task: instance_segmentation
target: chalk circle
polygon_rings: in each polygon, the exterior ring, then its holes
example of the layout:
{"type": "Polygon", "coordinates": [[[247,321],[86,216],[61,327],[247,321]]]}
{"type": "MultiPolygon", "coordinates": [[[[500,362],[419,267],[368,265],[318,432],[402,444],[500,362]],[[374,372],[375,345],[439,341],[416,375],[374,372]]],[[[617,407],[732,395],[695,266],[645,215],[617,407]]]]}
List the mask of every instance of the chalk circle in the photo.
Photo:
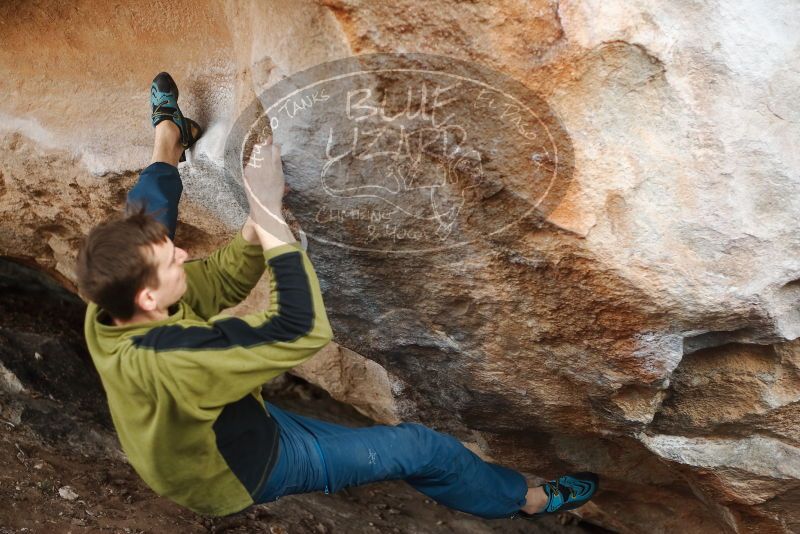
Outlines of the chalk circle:
{"type": "Polygon", "coordinates": [[[284,170],[292,192],[284,201],[310,240],[351,250],[395,254],[433,253],[458,247],[504,232],[525,220],[546,218],[560,203],[572,178],[573,160],[572,142],[557,115],[538,94],[523,84],[487,67],[447,57],[422,54],[370,54],[324,63],[285,78],[265,90],[239,116],[226,141],[226,181],[241,189],[243,165],[254,142],[270,134],[282,146],[284,170]]]}

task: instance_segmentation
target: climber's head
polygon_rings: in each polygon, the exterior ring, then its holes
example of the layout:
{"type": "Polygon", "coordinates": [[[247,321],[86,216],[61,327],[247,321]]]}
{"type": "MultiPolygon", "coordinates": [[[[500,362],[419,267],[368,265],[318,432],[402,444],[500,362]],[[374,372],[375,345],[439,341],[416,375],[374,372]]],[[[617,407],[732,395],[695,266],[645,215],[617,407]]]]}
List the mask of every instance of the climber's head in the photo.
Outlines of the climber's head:
{"type": "Polygon", "coordinates": [[[147,316],[155,312],[164,311],[180,300],[187,288],[183,264],[188,255],[185,251],[175,246],[169,238],[165,227],[141,209],[125,217],[105,222],[92,229],[84,242],[78,255],[77,270],[78,285],[81,293],[111,315],[116,320],[127,321],[137,316],[147,316]]]}

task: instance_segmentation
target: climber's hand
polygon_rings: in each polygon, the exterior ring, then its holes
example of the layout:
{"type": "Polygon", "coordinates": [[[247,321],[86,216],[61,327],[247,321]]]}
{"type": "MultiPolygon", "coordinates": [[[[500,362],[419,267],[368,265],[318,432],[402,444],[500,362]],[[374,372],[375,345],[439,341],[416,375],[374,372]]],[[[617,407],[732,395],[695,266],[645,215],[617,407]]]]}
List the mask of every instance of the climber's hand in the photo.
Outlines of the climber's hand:
{"type": "Polygon", "coordinates": [[[285,179],[281,162],[280,145],[272,143],[271,136],[264,143],[254,145],[249,160],[245,165],[243,175],[245,190],[250,207],[250,216],[259,226],[268,231],[272,231],[277,225],[286,225],[281,211],[282,205],[282,198],[286,190],[285,179]]]}

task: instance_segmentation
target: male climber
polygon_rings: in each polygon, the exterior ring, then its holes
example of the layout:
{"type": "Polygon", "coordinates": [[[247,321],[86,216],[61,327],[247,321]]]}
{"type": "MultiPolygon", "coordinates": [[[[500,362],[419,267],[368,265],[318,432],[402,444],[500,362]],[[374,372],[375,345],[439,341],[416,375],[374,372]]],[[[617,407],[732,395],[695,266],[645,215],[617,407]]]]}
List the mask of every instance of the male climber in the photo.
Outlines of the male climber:
{"type": "Polygon", "coordinates": [[[151,103],[155,140],[152,161],[128,196],[129,215],[100,224],[91,231],[80,249],[77,270],[80,291],[89,301],[84,329],[90,353],[102,380],[119,440],[133,468],[154,491],[201,514],[226,515],[291,494],[318,491],[330,492],[375,481],[402,479],[440,504],[486,518],[532,517],[582,506],[598,488],[597,476],[587,472],[564,476],[538,487],[528,488],[524,477],[514,470],[483,461],[454,438],[414,423],[353,429],[293,414],[263,401],[259,389],[266,382],[313,356],[333,338],[316,274],[308,256],[291,233],[280,212],[285,184],[278,144],[258,144],[259,162],[246,167],[244,180],[251,214],[231,242],[204,259],[188,261],[188,253],[173,243],[182,186],[177,164],[203,131],[179,111],[177,85],[167,73],[160,73],[151,84],[151,103]],[[219,313],[245,299],[268,267],[271,286],[267,309],[238,318],[219,313]]]}

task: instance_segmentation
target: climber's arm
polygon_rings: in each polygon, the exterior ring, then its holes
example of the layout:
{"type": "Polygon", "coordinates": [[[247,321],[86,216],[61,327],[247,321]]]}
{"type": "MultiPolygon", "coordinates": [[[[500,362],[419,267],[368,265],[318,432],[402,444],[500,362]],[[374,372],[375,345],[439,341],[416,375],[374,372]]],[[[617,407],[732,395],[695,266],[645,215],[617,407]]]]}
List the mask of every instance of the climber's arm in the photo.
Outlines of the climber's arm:
{"type": "Polygon", "coordinates": [[[208,320],[223,309],[234,306],[245,299],[265,271],[264,251],[253,228],[254,223],[249,217],[247,221],[230,243],[203,259],[186,262],[184,266],[187,277],[187,291],[183,298],[197,314],[208,320]]]}

